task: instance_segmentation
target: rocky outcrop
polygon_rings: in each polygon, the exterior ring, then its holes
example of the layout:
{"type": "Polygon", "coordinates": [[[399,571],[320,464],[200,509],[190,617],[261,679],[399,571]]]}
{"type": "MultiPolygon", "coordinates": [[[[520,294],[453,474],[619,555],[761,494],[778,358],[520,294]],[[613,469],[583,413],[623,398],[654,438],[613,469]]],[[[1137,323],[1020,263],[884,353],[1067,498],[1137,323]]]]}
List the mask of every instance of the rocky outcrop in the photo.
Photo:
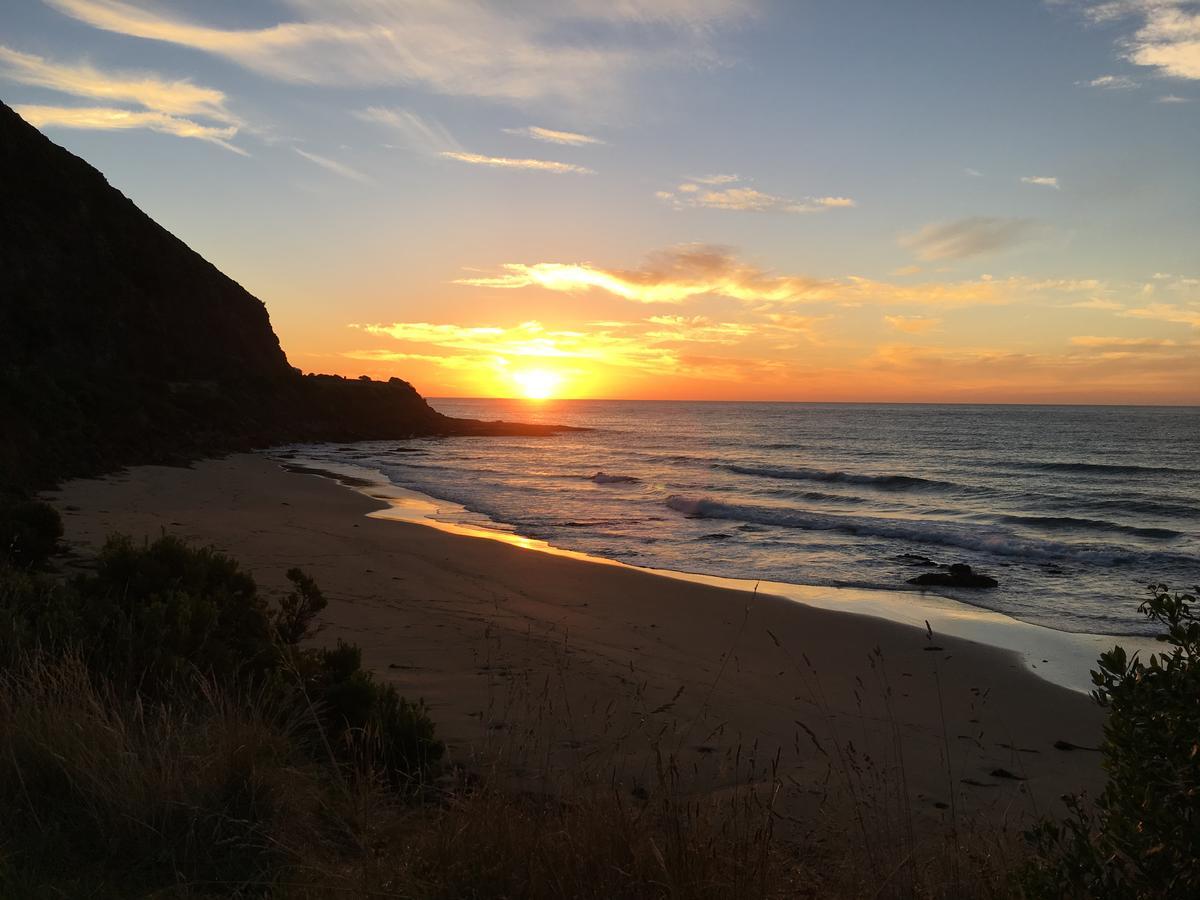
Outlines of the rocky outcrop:
{"type": "Polygon", "coordinates": [[[971,566],[964,564],[951,564],[947,571],[937,572],[927,572],[908,580],[908,584],[923,586],[940,586],[974,588],[988,588],[998,586],[998,581],[992,577],[974,572],[971,566]]]}
{"type": "Polygon", "coordinates": [[[303,374],[291,367],[271,326],[265,305],[141,211],[90,165],[53,143],[0,102],[0,398],[0,493],[41,485],[65,476],[91,474],[134,463],[180,461],[206,454],[292,441],[386,439],[421,435],[547,433],[558,429],[448,418],[431,409],[410,384],[399,379],[383,382],[303,374]]]}

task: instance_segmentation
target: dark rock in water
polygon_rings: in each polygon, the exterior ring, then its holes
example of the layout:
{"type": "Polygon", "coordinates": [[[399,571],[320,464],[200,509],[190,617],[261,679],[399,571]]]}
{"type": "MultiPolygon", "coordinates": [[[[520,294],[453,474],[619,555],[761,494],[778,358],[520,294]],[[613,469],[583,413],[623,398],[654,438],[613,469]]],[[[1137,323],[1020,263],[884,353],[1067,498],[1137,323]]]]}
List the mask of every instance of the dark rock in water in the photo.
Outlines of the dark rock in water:
{"type": "Polygon", "coordinates": [[[919,554],[911,553],[904,553],[893,558],[897,561],[907,565],[933,568],[938,567],[938,563],[927,557],[919,554]]]}
{"type": "Polygon", "coordinates": [[[963,564],[952,564],[947,572],[925,573],[908,580],[909,584],[925,586],[944,586],[981,588],[998,586],[997,580],[985,575],[975,573],[969,565],[963,564]]]}
{"type": "Polygon", "coordinates": [[[597,484],[629,484],[638,483],[639,479],[633,476],[619,475],[610,475],[603,472],[597,472],[588,479],[597,484]]]}

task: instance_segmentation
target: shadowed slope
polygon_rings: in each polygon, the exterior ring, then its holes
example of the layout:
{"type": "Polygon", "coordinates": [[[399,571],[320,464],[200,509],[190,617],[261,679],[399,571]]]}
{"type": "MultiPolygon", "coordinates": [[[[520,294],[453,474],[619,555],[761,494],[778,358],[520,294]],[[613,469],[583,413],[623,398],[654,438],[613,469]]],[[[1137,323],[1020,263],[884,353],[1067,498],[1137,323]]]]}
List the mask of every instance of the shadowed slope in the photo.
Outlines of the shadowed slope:
{"type": "Polygon", "coordinates": [[[0,102],[0,450],[0,491],[139,462],[181,460],[209,453],[298,440],[349,440],[435,434],[547,433],[555,429],[451,419],[434,412],[407,382],[354,381],[334,376],[303,376],[289,365],[262,303],[142,212],[87,163],[53,143],[0,102]]]}

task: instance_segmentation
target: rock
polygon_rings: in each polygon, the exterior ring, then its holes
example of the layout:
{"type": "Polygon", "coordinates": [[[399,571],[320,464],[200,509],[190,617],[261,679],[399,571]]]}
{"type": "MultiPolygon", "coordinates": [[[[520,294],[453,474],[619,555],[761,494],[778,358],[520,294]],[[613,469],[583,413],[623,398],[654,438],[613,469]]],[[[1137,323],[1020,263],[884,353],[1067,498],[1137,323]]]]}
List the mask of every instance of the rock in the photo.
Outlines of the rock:
{"type": "Polygon", "coordinates": [[[923,555],[912,553],[903,553],[893,558],[897,561],[908,565],[922,567],[935,568],[939,566],[935,561],[923,555]]]}
{"type": "Polygon", "coordinates": [[[943,586],[981,588],[998,586],[997,580],[989,576],[975,573],[969,565],[963,564],[952,564],[946,572],[936,572],[924,573],[911,579],[906,583],[923,586],[943,586]]]}

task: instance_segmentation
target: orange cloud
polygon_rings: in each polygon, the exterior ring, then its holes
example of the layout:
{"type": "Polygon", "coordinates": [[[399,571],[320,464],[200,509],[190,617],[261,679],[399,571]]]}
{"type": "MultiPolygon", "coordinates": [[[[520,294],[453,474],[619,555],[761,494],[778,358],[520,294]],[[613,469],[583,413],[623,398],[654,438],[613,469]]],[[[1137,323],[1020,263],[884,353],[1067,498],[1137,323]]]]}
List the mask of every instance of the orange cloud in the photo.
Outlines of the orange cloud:
{"type": "Polygon", "coordinates": [[[595,174],[594,170],[578,165],[554,161],[525,158],[492,157],[475,153],[456,151],[442,151],[439,156],[470,164],[499,168],[506,168],[548,172],[554,174],[595,174]]]}
{"type": "Polygon", "coordinates": [[[238,132],[235,126],[221,127],[207,126],[188,119],[154,111],[121,109],[108,107],[63,107],[39,105],[15,105],[14,110],[36,128],[53,127],[90,130],[113,130],[146,129],[179,137],[203,140],[243,156],[249,155],[245,151],[227,142],[238,132]]]}
{"type": "Polygon", "coordinates": [[[910,334],[924,334],[933,330],[941,323],[941,319],[918,316],[885,316],[884,320],[895,329],[910,334]]]}

